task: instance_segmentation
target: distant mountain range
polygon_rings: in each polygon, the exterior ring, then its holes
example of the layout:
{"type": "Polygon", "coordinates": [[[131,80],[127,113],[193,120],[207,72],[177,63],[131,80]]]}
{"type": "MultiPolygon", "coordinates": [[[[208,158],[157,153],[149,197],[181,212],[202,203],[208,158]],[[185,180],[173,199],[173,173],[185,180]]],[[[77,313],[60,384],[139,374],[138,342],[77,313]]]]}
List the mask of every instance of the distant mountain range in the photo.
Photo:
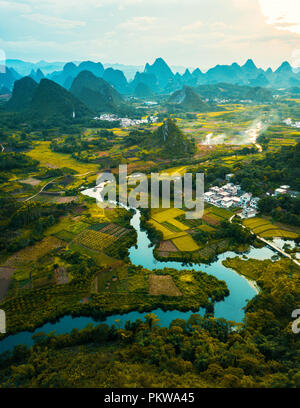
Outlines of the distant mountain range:
{"type": "MultiPolygon", "coordinates": [[[[266,70],[257,67],[252,60],[248,59],[244,65],[234,63],[230,65],[217,65],[204,73],[198,68],[192,71],[186,69],[183,74],[175,73],[162,58],[157,58],[153,64],[146,63],[143,72],[136,72],[132,80],[128,81],[123,71],[112,67],[104,67],[101,62],[85,61],[78,63],[70,62],[63,64],[59,62],[53,63],[40,62],[35,64],[24,62],[20,60],[8,60],[5,73],[0,74],[0,91],[12,90],[14,82],[22,77],[21,73],[29,70],[29,76],[37,83],[46,78],[57,83],[66,89],[70,90],[74,80],[82,71],[89,71],[97,78],[101,78],[122,95],[131,95],[141,98],[147,98],[155,94],[170,95],[178,91],[169,102],[173,104],[175,99],[186,93],[186,97],[183,105],[199,106],[201,110],[203,101],[197,101],[196,93],[203,97],[203,93],[210,94],[214,89],[220,96],[221,90],[213,87],[200,90],[201,86],[224,84],[253,88],[255,90],[233,88],[237,96],[246,90],[246,95],[239,95],[245,99],[266,100],[270,99],[270,93],[258,90],[262,88],[276,89],[300,87],[300,73],[295,73],[288,62],[283,62],[274,72],[270,67],[266,70]],[[193,92],[188,87],[195,88],[193,92]]],[[[221,97],[226,97],[226,85],[224,85],[225,91],[221,97]]],[[[123,66],[114,64],[115,68],[123,66]]]]}

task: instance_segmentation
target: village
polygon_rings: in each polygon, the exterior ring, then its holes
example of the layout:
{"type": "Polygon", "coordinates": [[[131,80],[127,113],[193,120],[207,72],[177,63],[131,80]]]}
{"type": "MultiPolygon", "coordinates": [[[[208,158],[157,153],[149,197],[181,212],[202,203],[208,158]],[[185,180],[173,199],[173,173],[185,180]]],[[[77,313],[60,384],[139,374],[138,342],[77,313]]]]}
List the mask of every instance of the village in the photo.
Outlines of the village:
{"type": "Polygon", "coordinates": [[[120,122],[120,126],[123,127],[127,127],[134,126],[142,124],[153,123],[157,122],[158,118],[154,116],[148,116],[145,118],[139,119],[121,118],[114,114],[110,114],[104,113],[106,114],[102,114],[98,117],[94,117],[94,120],[99,120],[113,122],[120,122]]]}
{"type": "Polygon", "coordinates": [[[242,190],[240,185],[236,185],[230,182],[220,187],[216,186],[210,187],[209,191],[204,194],[204,201],[215,206],[227,209],[232,208],[242,208],[242,212],[241,216],[244,218],[248,218],[255,217],[257,213],[257,206],[259,199],[258,197],[252,197],[252,193],[245,192],[242,190]]]}
{"type": "MultiPolygon", "coordinates": [[[[258,203],[260,199],[259,197],[253,197],[252,193],[247,192],[243,191],[240,185],[228,182],[235,174],[227,174],[226,179],[227,183],[221,187],[215,186],[211,186],[208,191],[204,193],[204,201],[212,205],[222,208],[226,209],[233,208],[242,208],[242,212],[239,215],[243,218],[251,218],[256,216],[258,212],[258,203]]],[[[278,195],[289,194],[293,197],[296,197],[297,192],[291,191],[289,185],[283,185],[275,189],[274,193],[267,193],[267,195],[278,196],[278,195]]]]}

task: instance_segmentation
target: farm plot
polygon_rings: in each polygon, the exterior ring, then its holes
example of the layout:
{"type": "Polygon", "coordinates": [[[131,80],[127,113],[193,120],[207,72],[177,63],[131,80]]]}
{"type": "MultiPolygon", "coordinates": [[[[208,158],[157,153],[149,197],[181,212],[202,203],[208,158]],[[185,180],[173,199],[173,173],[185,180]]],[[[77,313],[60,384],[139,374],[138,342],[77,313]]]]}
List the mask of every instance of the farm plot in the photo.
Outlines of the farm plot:
{"type": "Polygon", "coordinates": [[[78,235],[77,235],[73,241],[73,242],[93,250],[100,251],[114,243],[114,242],[117,238],[111,235],[103,233],[99,231],[96,231],[88,229],[82,232],[78,235]]]}
{"type": "Polygon", "coordinates": [[[178,251],[176,247],[172,242],[173,241],[167,240],[169,241],[161,241],[159,246],[158,251],[165,252],[176,252],[178,251]]]}
{"type": "Polygon", "coordinates": [[[186,219],[185,215],[182,215],[178,217],[178,219],[179,221],[186,226],[190,227],[188,228],[193,228],[201,225],[202,224],[202,220],[200,219],[186,219]]]}
{"type": "Polygon", "coordinates": [[[215,216],[220,217],[224,219],[229,219],[233,214],[234,213],[230,211],[223,208],[215,207],[217,206],[211,206],[213,207],[209,207],[209,212],[210,214],[214,214],[215,216]]]}
{"type": "Polygon", "coordinates": [[[32,263],[42,256],[56,248],[62,247],[66,245],[63,241],[53,236],[48,236],[41,241],[32,246],[30,246],[20,250],[9,258],[7,260],[3,266],[8,267],[16,267],[32,263]]]}
{"type": "Polygon", "coordinates": [[[261,218],[250,218],[252,219],[247,219],[243,221],[243,224],[247,227],[251,229],[265,225],[271,224],[266,220],[261,218]]]}
{"type": "Polygon", "coordinates": [[[52,152],[50,148],[50,142],[46,141],[34,142],[34,148],[28,152],[26,154],[32,158],[39,161],[42,166],[53,168],[68,168],[73,170],[78,173],[83,174],[89,171],[97,171],[98,165],[90,163],[81,163],[76,160],[72,158],[70,154],[52,152]]]}
{"type": "Polygon", "coordinates": [[[172,277],[169,275],[157,275],[151,274],[149,277],[149,294],[155,296],[159,295],[174,296],[182,296],[181,292],[179,290],[175,284],[172,277]]]}
{"type": "Polygon", "coordinates": [[[185,213],[184,212],[184,211],[180,209],[174,208],[169,208],[171,209],[164,210],[159,212],[152,215],[152,217],[156,222],[161,223],[177,217],[185,213]]]}
{"type": "Polygon", "coordinates": [[[200,256],[204,259],[209,259],[217,253],[221,253],[228,249],[229,244],[228,240],[224,239],[225,240],[218,240],[210,242],[209,246],[206,246],[199,251],[200,256]]]}
{"type": "Polygon", "coordinates": [[[28,179],[20,180],[20,183],[25,184],[27,184],[33,186],[33,187],[39,185],[41,182],[41,180],[35,178],[29,177],[28,179]]]}
{"type": "Polygon", "coordinates": [[[110,223],[102,227],[100,230],[100,231],[107,234],[112,235],[116,237],[120,237],[127,233],[128,231],[127,229],[119,225],[112,223],[110,223]]]}
{"type": "Polygon", "coordinates": [[[163,225],[157,222],[153,219],[152,218],[149,222],[155,229],[161,232],[162,232],[164,241],[165,240],[168,240],[173,238],[180,237],[184,235],[187,235],[187,233],[183,231],[181,232],[176,232],[172,231],[163,225]]]}
{"type": "Polygon", "coordinates": [[[204,225],[200,225],[200,226],[196,228],[199,230],[210,233],[211,232],[215,231],[216,230],[212,227],[208,225],[202,224],[204,225]]]}
{"type": "Polygon", "coordinates": [[[280,229],[271,229],[273,230],[268,230],[263,232],[260,234],[258,234],[264,238],[281,237],[281,238],[294,239],[298,237],[299,235],[293,232],[280,229]]]}
{"type": "Polygon", "coordinates": [[[296,233],[282,229],[277,226],[273,224],[267,220],[260,218],[255,218],[251,219],[242,221],[244,225],[250,229],[256,234],[264,238],[268,238],[277,237],[294,239],[300,236],[296,233]]]}
{"type": "Polygon", "coordinates": [[[187,251],[190,252],[195,251],[199,249],[199,247],[190,235],[186,234],[187,235],[173,239],[172,240],[172,241],[178,249],[178,250],[183,252],[187,251]]]}
{"type": "Polygon", "coordinates": [[[169,219],[167,222],[178,229],[180,231],[184,231],[189,229],[189,227],[185,225],[181,222],[175,219],[169,219]]]}
{"type": "Polygon", "coordinates": [[[223,219],[220,217],[214,214],[209,212],[205,212],[205,213],[202,218],[203,221],[208,224],[214,226],[218,226],[223,219]]]}

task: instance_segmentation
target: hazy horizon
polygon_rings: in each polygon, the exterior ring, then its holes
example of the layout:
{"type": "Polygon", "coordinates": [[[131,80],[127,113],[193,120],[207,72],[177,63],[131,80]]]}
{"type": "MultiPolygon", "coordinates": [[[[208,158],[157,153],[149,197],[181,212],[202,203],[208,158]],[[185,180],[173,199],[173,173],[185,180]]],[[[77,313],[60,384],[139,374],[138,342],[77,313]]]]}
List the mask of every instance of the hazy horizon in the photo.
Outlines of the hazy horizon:
{"type": "MultiPolygon", "coordinates": [[[[183,60],[181,65],[176,64],[174,65],[169,63],[163,56],[158,56],[153,59],[145,62],[141,64],[134,64],[128,63],[128,64],[117,61],[113,62],[107,62],[99,60],[88,59],[74,60],[60,60],[56,59],[50,60],[39,60],[37,59],[33,60],[17,58],[7,58],[7,60],[18,60],[27,63],[37,64],[42,63],[64,64],[72,62],[76,65],[86,61],[91,61],[95,63],[99,62],[103,64],[104,67],[108,67],[118,65],[126,67],[139,68],[143,71],[146,63],[153,64],[157,58],[162,58],[166,62],[175,75],[178,70],[184,72],[184,70],[189,69],[190,71],[199,68],[205,74],[209,69],[213,68],[217,65],[222,65],[224,64],[218,63],[208,67],[204,69],[200,66],[191,66],[185,65],[183,60]]],[[[249,59],[253,61],[257,68],[263,68],[264,70],[270,67],[270,66],[263,67],[257,64],[253,58],[250,57],[238,64],[242,67],[249,59]]],[[[286,61],[282,60],[277,66],[271,68],[275,71],[279,67],[286,61]]],[[[229,63],[224,65],[232,65],[233,63],[237,63],[237,61],[233,61],[229,63]]],[[[298,66],[300,66],[300,61],[298,66]]]]}

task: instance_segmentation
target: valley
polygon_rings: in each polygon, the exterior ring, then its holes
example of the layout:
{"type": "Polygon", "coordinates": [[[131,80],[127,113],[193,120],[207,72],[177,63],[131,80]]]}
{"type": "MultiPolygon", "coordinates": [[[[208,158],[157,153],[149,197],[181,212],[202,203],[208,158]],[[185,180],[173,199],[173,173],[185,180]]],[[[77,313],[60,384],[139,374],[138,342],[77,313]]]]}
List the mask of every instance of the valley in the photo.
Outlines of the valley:
{"type": "MultiPolygon", "coordinates": [[[[291,310],[296,309],[299,301],[299,250],[300,133],[292,124],[300,121],[298,91],[290,88],[277,93],[271,85],[280,79],[280,71],[270,77],[270,85],[257,88],[245,76],[239,85],[228,83],[205,84],[199,71],[175,76],[165,62],[159,60],[134,77],[131,86],[122,74],[94,63],[68,64],[49,78],[25,77],[15,80],[9,101],[0,105],[0,309],[5,310],[7,322],[6,333],[0,335],[0,356],[0,380],[9,387],[13,380],[14,346],[25,347],[16,360],[17,365],[41,352],[37,347],[54,347],[52,364],[59,357],[64,365],[58,386],[79,384],[66,377],[69,344],[77,355],[79,345],[87,362],[93,352],[100,354],[109,346],[114,354],[121,349],[128,358],[128,366],[116,357],[121,370],[129,370],[129,386],[134,384],[134,364],[143,364],[129,352],[129,343],[141,351],[140,336],[148,336],[154,342],[145,348],[154,359],[155,336],[165,349],[181,350],[166,359],[174,362],[166,367],[158,357],[150,366],[159,378],[159,367],[163,367],[168,378],[173,374],[175,387],[180,383],[179,372],[186,386],[192,382],[209,387],[218,384],[212,372],[217,371],[220,385],[234,380],[239,386],[273,386],[281,373],[285,384],[297,384],[288,360],[288,351],[282,351],[281,342],[288,344],[297,359],[298,340],[291,340],[288,330],[291,310]],[[188,208],[174,206],[175,187],[171,186],[171,208],[164,208],[160,195],[158,208],[100,207],[95,203],[100,191],[96,188],[97,176],[103,172],[115,175],[119,194],[119,165],[125,165],[133,181],[142,172],[149,181],[152,172],[177,177],[189,173],[204,173],[204,215],[198,219],[187,219],[188,208]],[[232,343],[241,349],[241,359],[220,361],[211,348],[205,352],[205,342],[234,355],[232,343]],[[192,345],[185,352],[183,343],[189,344],[192,338],[203,351],[195,357],[192,345]],[[282,250],[288,257],[268,246],[268,241],[276,244],[279,237],[282,241],[282,250]],[[195,341],[193,327],[197,327],[204,339],[195,341]],[[276,327],[275,340],[267,321],[272,321],[276,327]],[[95,327],[84,327],[91,322],[95,327]]],[[[24,374],[20,383],[27,386],[50,383],[56,379],[37,380],[36,375],[24,374]]],[[[91,380],[81,380],[83,385],[94,386],[91,380]]],[[[128,183],[127,194],[134,190],[134,184],[128,183]]],[[[254,69],[248,61],[242,71],[254,69]]],[[[148,202],[153,197],[149,187],[148,202]]],[[[216,74],[220,82],[225,77],[216,74]]]]}

